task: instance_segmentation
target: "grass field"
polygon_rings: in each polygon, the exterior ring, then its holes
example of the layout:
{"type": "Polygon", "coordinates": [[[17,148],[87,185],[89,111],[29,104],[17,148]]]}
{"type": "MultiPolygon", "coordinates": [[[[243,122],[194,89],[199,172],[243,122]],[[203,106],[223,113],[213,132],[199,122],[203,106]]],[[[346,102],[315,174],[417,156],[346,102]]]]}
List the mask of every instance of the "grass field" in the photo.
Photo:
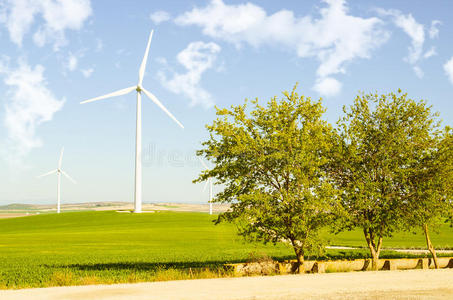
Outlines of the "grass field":
{"type": "MultiPolygon", "coordinates": [[[[411,248],[426,249],[426,244],[425,237],[420,229],[414,232],[399,232],[390,238],[385,238],[383,242],[383,248],[411,248]]],[[[325,235],[332,245],[358,247],[365,247],[366,245],[363,234],[360,230],[353,230],[355,231],[343,232],[337,235],[330,235],[326,233],[325,235]]],[[[437,249],[453,249],[453,229],[449,224],[445,223],[438,227],[430,229],[430,236],[432,242],[437,249]]]]}
{"type": "MultiPolygon", "coordinates": [[[[269,244],[247,243],[237,236],[234,226],[227,224],[213,225],[212,220],[216,217],[203,213],[161,212],[139,214],[119,213],[112,211],[95,212],[96,211],[48,214],[0,220],[0,288],[43,287],[47,286],[146,281],[229,276],[228,272],[223,270],[223,263],[245,261],[265,255],[281,260],[294,258],[291,249],[282,244],[275,245],[269,244]]],[[[409,234],[396,236],[391,240],[385,241],[385,246],[398,247],[424,247],[423,236],[409,234]]],[[[365,246],[361,233],[356,231],[328,237],[331,244],[349,246],[365,246]]],[[[434,242],[445,247],[453,247],[453,232],[450,227],[441,228],[441,234],[432,236],[434,242]]],[[[367,249],[345,251],[329,250],[326,257],[363,257],[368,255],[367,249]]],[[[395,256],[395,253],[387,252],[384,256],[395,256]]]]}

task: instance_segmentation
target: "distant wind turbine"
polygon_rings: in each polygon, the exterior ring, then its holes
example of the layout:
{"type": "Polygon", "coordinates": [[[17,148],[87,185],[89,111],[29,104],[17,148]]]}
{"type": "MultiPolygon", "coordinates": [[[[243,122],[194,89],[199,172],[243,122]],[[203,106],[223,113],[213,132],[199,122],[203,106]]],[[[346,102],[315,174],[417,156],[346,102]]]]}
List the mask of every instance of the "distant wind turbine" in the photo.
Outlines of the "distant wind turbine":
{"type": "MultiPolygon", "coordinates": [[[[209,178],[206,182],[206,183],[203,189],[203,193],[205,191],[208,185],[209,185],[209,213],[211,216],[213,211],[212,200],[213,189],[212,184],[212,178],[209,178]]],[[[199,158],[199,159],[201,163],[205,168],[207,170],[209,170],[208,166],[206,164],[203,160],[199,158]]]]}
{"type": "Polygon", "coordinates": [[[182,124],[173,116],[157,98],[157,97],[143,87],[142,83],[144,75],[151,41],[153,33],[153,29],[150,34],[144,57],[140,66],[139,73],[138,84],[127,88],[123,89],[101,96],[83,101],[80,103],[82,104],[118,96],[125,95],[135,90],[137,92],[136,131],[136,143],[135,176],[134,211],[136,213],[142,213],[142,142],[141,137],[142,139],[141,102],[141,93],[143,92],[161,109],[182,128],[184,128],[182,124]]]}
{"type": "Polygon", "coordinates": [[[39,176],[37,178],[45,177],[46,176],[56,173],[58,178],[57,191],[57,213],[60,213],[60,193],[61,187],[60,189],[61,181],[61,174],[62,174],[67,177],[70,181],[76,184],[76,181],[69,176],[68,174],[61,169],[64,149],[64,146],[61,150],[60,156],[57,169],[50,171],[39,176]]]}

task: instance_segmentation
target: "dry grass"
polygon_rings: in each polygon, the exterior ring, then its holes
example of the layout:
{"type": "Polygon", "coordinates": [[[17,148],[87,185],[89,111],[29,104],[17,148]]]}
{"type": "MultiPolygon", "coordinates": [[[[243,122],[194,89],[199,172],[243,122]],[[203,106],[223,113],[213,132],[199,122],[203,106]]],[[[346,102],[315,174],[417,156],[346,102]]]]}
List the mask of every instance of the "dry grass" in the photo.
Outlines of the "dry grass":
{"type": "Polygon", "coordinates": [[[69,271],[64,270],[66,271],[60,271],[54,272],[50,280],[48,280],[52,283],[48,286],[52,285],[55,286],[65,286],[70,285],[75,282],[75,278],[76,279],[74,275],[71,271],[67,270],[69,271]]]}
{"type": "MultiPolygon", "coordinates": [[[[53,273],[49,280],[43,283],[41,287],[87,285],[104,284],[125,283],[132,283],[158,281],[186,280],[193,279],[203,279],[216,278],[233,277],[234,275],[232,271],[220,269],[220,268],[212,270],[208,268],[196,268],[180,269],[170,268],[168,269],[160,269],[147,273],[132,273],[123,278],[110,278],[100,277],[90,274],[80,276],[70,270],[57,271],[53,273]]],[[[0,285],[0,289],[12,288],[3,284],[0,285]]]]}

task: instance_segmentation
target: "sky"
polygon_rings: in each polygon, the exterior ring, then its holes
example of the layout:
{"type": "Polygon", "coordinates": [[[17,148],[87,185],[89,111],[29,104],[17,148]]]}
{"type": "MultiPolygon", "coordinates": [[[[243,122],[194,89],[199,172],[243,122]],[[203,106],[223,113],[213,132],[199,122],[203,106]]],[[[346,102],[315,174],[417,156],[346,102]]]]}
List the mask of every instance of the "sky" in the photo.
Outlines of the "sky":
{"type": "Polygon", "coordinates": [[[245,98],[259,98],[262,103],[299,83],[298,92],[314,99],[322,98],[327,111],[324,118],[334,124],[341,115],[343,105],[350,105],[359,92],[389,93],[400,88],[416,100],[425,100],[439,113],[444,125],[453,125],[453,25],[451,1],[351,1],[341,0],[273,1],[213,0],[209,1],[31,0],[0,0],[0,204],[17,203],[47,204],[56,202],[57,177],[52,175],[37,180],[38,175],[56,168],[61,148],[65,147],[62,167],[78,184],[62,179],[62,203],[102,201],[118,201],[133,202],[136,96],[132,94],[82,105],[81,101],[137,84],[139,67],[142,60],[150,30],[154,30],[143,86],[153,93],[185,126],[184,131],[146,97],[142,98],[143,138],[143,202],[203,202],[208,201],[208,190],[203,191],[203,184],[192,183],[203,168],[194,153],[208,137],[205,126],[215,118],[215,106],[226,107],[243,103],[245,98]]]}

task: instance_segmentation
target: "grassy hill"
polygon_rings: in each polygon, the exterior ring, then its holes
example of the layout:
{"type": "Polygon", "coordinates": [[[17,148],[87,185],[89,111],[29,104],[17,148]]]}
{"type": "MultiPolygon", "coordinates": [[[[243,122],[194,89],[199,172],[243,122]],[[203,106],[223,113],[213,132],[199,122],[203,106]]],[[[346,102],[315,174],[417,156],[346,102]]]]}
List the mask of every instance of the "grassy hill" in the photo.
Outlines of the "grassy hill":
{"type": "Polygon", "coordinates": [[[29,204],[11,203],[13,204],[11,204],[0,206],[0,210],[33,210],[38,209],[38,206],[29,204]]]}
{"type": "MultiPolygon", "coordinates": [[[[223,263],[245,261],[254,257],[266,255],[280,260],[293,258],[292,250],[283,244],[271,245],[244,242],[242,238],[237,236],[234,226],[230,224],[214,225],[212,221],[215,217],[205,213],[161,212],[137,214],[119,213],[112,211],[89,211],[57,214],[49,214],[10,219],[0,219],[0,288],[40,287],[45,286],[128,282],[224,276],[223,263]]],[[[356,231],[336,236],[328,236],[334,245],[364,246],[360,232],[356,231]]],[[[397,236],[391,241],[386,241],[384,246],[424,246],[423,236],[409,234],[397,236]]],[[[453,234],[451,228],[446,227],[441,229],[441,234],[433,237],[434,242],[453,247],[453,234]]],[[[367,249],[350,251],[328,250],[329,256],[362,257],[367,255],[367,249]]]]}

